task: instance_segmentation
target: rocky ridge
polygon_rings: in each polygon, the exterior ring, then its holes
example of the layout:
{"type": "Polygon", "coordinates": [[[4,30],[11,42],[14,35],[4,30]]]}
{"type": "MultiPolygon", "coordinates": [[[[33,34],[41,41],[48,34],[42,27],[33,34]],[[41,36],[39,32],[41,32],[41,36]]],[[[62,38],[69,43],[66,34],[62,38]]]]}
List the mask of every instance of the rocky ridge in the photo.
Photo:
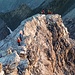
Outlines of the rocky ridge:
{"type": "Polygon", "coordinates": [[[17,29],[16,28],[12,34],[11,34],[5,39],[0,42],[0,62],[1,62],[3,66],[3,70],[5,74],[6,75],[24,75],[74,75],[75,73],[75,53],[74,55],[75,49],[75,41],[69,38],[69,34],[66,27],[64,25],[60,15],[57,14],[51,15],[37,14],[21,22],[21,24],[17,29]],[[20,30],[22,30],[24,34],[23,35],[23,39],[20,46],[17,45],[17,38],[19,35],[20,30]]]}

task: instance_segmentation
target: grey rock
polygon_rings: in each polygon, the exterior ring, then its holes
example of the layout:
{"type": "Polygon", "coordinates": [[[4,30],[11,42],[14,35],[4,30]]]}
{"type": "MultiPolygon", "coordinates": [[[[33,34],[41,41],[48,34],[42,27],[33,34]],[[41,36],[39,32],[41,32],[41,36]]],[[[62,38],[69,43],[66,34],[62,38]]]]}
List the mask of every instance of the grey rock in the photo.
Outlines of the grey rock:
{"type": "Polygon", "coordinates": [[[71,40],[73,39],[69,38],[69,34],[66,27],[64,25],[60,15],[56,14],[48,15],[36,14],[38,15],[34,15],[34,16],[27,19],[21,22],[21,24],[18,28],[14,30],[12,34],[10,34],[7,38],[2,41],[4,42],[0,42],[1,44],[0,51],[4,50],[5,51],[9,49],[10,46],[11,48],[12,46],[13,50],[14,51],[10,54],[0,58],[0,63],[1,61],[3,65],[7,65],[2,67],[5,69],[6,73],[11,74],[14,70],[12,69],[18,69],[18,74],[21,75],[25,74],[38,75],[51,75],[55,74],[58,75],[75,74],[75,69],[74,71],[75,67],[75,40],[71,40]],[[20,30],[24,30],[23,39],[21,42],[21,46],[18,46],[16,40],[19,35],[20,30]],[[26,59],[21,59],[18,54],[19,54],[23,47],[25,47],[27,51],[26,56],[27,54],[27,59],[25,60],[26,59]],[[17,51],[17,53],[13,52],[15,51],[17,51]]]}

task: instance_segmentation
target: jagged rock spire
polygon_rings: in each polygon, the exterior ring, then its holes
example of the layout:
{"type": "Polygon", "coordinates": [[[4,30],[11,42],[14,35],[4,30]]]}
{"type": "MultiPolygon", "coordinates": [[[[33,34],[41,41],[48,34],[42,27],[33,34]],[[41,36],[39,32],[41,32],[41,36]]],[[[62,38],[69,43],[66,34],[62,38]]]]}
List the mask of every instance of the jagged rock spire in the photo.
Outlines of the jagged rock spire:
{"type": "MultiPolygon", "coordinates": [[[[11,54],[8,54],[11,56],[12,55],[14,50],[16,50],[20,59],[19,63],[18,64],[18,73],[22,75],[24,72],[24,74],[41,75],[64,75],[75,74],[75,70],[74,72],[75,66],[74,68],[75,64],[75,59],[74,59],[75,57],[74,52],[75,52],[74,48],[75,44],[74,44],[75,42],[70,39],[69,36],[67,29],[64,25],[60,15],[57,14],[53,15],[48,15],[36,14],[38,15],[34,15],[34,16],[27,19],[23,21],[22,22],[20,26],[11,34],[4,40],[3,39],[3,43],[0,48],[0,49],[5,51],[8,50],[9,47],[12,47],[13,50],[11,54]],[[23,30],[24,32],[23,36],[23,40],[21,42],[21,46],[18,46],[16,42],[16,39],[19,35],[20,30],[23,30]],[[25,59],[21,59],[19,53],[24,54],[23,46],[24,47],[26,48],[26,59],[25,59]],[[25,65],[21,63],[26,63],[26,65],[25,65]],[[23,71],[19,69],[23,68],[23,71]],[[25,60],[29,61],[27,62],[25,62],[25,60]],[[9,40],[10,39],[12,40],[9,40]],[[23,66],[20,66],[21,65],[23,66]]],[[[3,56],[6,57],[8,56],[3,56]]],[[[1,57],[0,59],[2,59],[1,57]]]]}

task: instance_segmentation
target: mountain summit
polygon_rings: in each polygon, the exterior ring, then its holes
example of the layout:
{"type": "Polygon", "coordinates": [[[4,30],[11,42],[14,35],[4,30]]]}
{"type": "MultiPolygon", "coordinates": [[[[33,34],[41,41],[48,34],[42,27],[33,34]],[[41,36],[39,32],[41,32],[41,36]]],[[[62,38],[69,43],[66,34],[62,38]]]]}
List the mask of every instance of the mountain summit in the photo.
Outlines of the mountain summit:
{"type": "Polygon", "coordinates": [[[75,41],[69,38],[69,34],[66,27],[64,25],[60,15],[57,14],[53,15],[53,14],[51,15],[37,14],[21,22],[20,26],[16,29],[14,30],[12,34],[11,34],[5,39],[0,42],[0,62],[1,62],[3,66],[3,70],[1,67],[1,71],[4,71],[5,75],[11,74],[11,75],[15,74],[13,75],[74,75],[75,73],[75,46],[75,41]],[[23,35],[22,39],[21,44],[19,47],[17,43],[17,39],[19,36],[20,32],[22,32],[23,30],[23,35]]]}

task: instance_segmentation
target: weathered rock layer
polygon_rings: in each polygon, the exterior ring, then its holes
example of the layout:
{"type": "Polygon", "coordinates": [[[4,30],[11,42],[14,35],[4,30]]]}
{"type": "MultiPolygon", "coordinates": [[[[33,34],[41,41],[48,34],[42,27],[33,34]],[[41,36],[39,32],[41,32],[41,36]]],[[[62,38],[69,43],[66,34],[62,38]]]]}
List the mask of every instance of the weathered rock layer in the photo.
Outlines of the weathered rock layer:
{"type": "MultiPolygon", "coordinates": [[[[6,51],[7,51],[9,47],[12,47],[12,54],[11,52],[10,56],[14,53],[15,49],[17,52],[16,56],[17,55],[19,59],[20,60],[15,63],[15,61],[13,60],[16,65],[17,62],[17,68],[15,68],[18,74],[19,75],[74,75],[75,73],[75,53],[74,55],[75,49],[75,43],[71,38],[70,40],[69,35],[67,29],[64,25],[62,21],[61,16],[57,14],[53,15],[43,15],[37,14],[39,15],[36,15],[28,19],[23,21],[19,27],[12,33],[12,37],[7,38],[7,41],[8,42],[4,41],[3,42],[3,43],[0,48],[2,52],[3,48],[5,52],[6,51]],[[16,42],[17,41],[15,41],[18,36],[20,30],[23,30],[23,42],[22,40],[20,48],[19,45],[18,47],[16,42]],[[26,57],[24,58],[20,57],[20,53],[23,53],[21,52],[24,47],[26,48],[26,57]],[[10,42],[8,39],[11,39],[10,42]],[[10,38],[15,37],[12,39],[10,38]]],[[[4,58],[8,56],[6,55],[4,56],[2,57],[4,58]]],[[[0,61],[2,58],[1,56],[0,61]]],[[[12,58],[15,59],[15,57],[12,58]]],[[[9,36],[11,36],[10,34],[9,36]]],[[[15,75],[17,75],[16,73],[15,75]]],[[[3,62],[2,63],[3,65],[3,62]]]]}
{"type": "Polygon", "coordinates": [[[30,37],[26,38],[27,49],[31,52],[28,55],[30,61],[31,67],[32,65],[31,72],[34,75],[54,75],[52,74],[57,75],[64,75],[64,74],[66,75],[75,74],[74,70],[75,68],[74,69],[75,62],[74,64],[75,59],[73,58],[75,58],[74,54],[73,50],[74,52],[74,48],[73,46],[70,42],[70,40],[67,29],[62,22],[61,16],[57,15],[46,15],[48,16],[42,15],[43,16],[38,17],[40,16],[36,17],[33,17],[33,20],[29,22],[26,23],[25,32],[25,36],[29,36],[30,37]],[[31,60],[32,59],[34,60],[31,60]]]}

